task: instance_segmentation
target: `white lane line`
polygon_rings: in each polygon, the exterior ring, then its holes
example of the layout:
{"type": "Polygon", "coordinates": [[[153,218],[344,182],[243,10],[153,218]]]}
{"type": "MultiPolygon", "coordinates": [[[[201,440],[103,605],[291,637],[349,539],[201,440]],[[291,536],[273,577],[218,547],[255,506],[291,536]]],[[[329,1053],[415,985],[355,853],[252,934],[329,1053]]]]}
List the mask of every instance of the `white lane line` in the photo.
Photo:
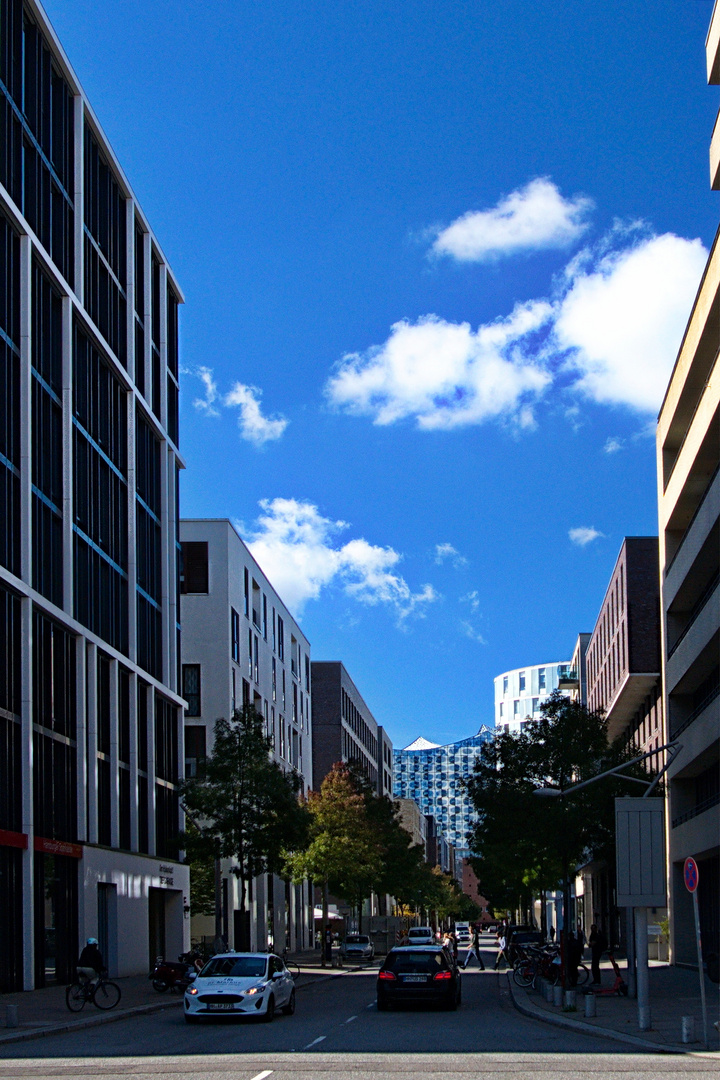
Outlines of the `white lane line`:
{"type": "Polygon", "coordinates": [[[356,1014],[344,1022],[344,1024],[348,1024],[352,1022],[358,1018],[356,1014]]]}
{"type": "Polygon", "coordinates": [[[376,1003],[375,1002],[371,1002],[365,1007],[368,1009],[374,1008],[376,1003]]]}
{"type": "Polygon", "coordinates": [[[307,1050],[320,1043],[326,1039],[326,1036],[320,1036],[305,1046],[302,1050],[307,1050]]]}
{"type": "Polygon", "coordinates": [[[271,1076],[274,1070],[266,1070],[261,1072],[252,1078],[252,1080],[266,1080],[267,1077],[271,1076]]]}

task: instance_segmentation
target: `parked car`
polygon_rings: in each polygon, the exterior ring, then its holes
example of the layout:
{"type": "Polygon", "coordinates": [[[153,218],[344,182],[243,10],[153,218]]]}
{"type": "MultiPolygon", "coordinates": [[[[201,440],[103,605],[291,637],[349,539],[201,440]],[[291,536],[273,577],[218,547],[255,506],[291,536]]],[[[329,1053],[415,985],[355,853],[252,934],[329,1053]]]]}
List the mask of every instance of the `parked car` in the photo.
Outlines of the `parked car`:
{"type": "Polygon", "coordinates": [[[513,964],[517,956],[517,946],[529,944],[544,944],[544,939],[543,934],[531,926],[527,925],[512,925],[508,927],[507,936],[507,941],[506,954],[508,961],[513,964]]]}
{"type": "Polygon", "coordinates": [[[469,922],[455,922],[454,930],[458,945],[461,947],[469,947],[472,940],[472,934],[469,922]]]}
{"type": "Polygon", "coordinates": [[[461,1002],[461,975],[450,950],[437,945],[427,946],[414,946],[394,947],[388,954],[379,970],[377,982],[377,1011],[385,1011],[392,1005],[426,1003],[454,1010],[461,1002]]]}
{"type": "Polygon", "coordinates": [[[357,934],[347,935],[341,946],[341,957],[348,959],[354,959],[372,961],[374,958],[374,946],[368,935],[357,934]]]}
{"type": "Polygon", "coordinates": [[[411,945],[432,945],[436,943],[435,935],[431,927],[424,926],[410,928],[407,935],[407,943],[411,945]]]}
{"type": "Polygon", "coordinates": [[[277,1009],[290,1016],[295,1012],[295,990],[293,977],[281,958],[274,954],[256,953],[226,953],[214,956],[202,969],[184,994],[184,1014],[186,1022],[195,1023],[205,1018],[222,1015],[235,1017],[256,1016],[267,1022],[271,1022],[277,1009]]]}

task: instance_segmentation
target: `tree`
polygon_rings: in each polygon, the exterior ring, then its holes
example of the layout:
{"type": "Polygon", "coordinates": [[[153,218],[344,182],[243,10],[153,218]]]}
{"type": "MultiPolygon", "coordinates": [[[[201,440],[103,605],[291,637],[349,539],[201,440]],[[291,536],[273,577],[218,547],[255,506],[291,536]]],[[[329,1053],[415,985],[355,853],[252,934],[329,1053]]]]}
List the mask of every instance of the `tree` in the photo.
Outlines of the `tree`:
{"type": "Polygon", "coordinates": [[[608,745],[606,721],[601,713],[592,712],[556,692],[541,707],[542,717],[517,734],[500,733],[482,747],[466,787],[479,818],[470,836],[471,860],[482,893],[497,908],[528,907],[530,899],[539,892],[556,887],[579,862],[594,858],[611,858],[614,847],[614,796],[629,793],[628,777],[648,778],[641,765],[632,766],[625,776],[610,777],[565,798],[541,799],[532,793],[537,787],[567,788],[637,756],[634,746],[620,740],[608,745]]]}
{"type": "Polygon", "coordinates": [[[287,866],[294,880],[308,879],[323,886],[323,943],[328,920],[327,895],[329,890],[353,905],[361,901],[369,894],[380,872],[381,848],[370,826],[364,797],[358,791],[347,765],[336,763],[324,779],[319,791],[309,791],[307,801],[307,809],[309,813],[309,842],[303,850],[298,850],[287,859],[287,866]]]}
{"type": "Polygon", "coordinates": [[[300,801],[301,780],[295,772],[285,773],[279,764],[272,759],[272,741],[264,734],[262,717],[253,706],[248,705],[236,711],[229,720],[221,719],[215,723],[213,751],[206,760],[202,775],[184,780],[181,786],[182,803],[196,830],[189,829],[185,836],[185,843],[191,860],[204,857],[229,858],[233,863],[232,870],[240,884],[241,925],[245,925],[244,917],[247,882],[261,874],[282,871],[286,852],[302,847],[307,837],[308,817],[306,808],[300,801]]]}

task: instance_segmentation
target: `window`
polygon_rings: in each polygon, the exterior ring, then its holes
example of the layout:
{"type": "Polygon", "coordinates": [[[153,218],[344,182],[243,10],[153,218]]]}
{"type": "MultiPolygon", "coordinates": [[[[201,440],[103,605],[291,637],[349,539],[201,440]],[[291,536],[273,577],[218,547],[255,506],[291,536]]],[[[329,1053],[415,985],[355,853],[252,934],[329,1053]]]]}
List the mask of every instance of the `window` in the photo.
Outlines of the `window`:
{"type": "Polygon", "coordinates": [[[515,699],[513,705],[513,711],[514,715],[518,715],[519,711],[519,700],[515,699]]]}
{"type": "Polygon", "coordinates": [[[244,570],[244,615],[249,618],[249,605],[250,601],[249,596],[249,573],[247,567],[244,570]]]}
{"type": "Polygon", "coordinates": [[[537,698],[533,698],[532,701],[532,709],[533,713],[537,712],[539,705],[539,699],[537,698]]]}
{"type": "Polygon", "coordinates": [[[276,659],[274,656],[272,659],[272,700],[275,701],[277,700],[277,670],[276,659]]]}
{"type": "Polygon", "coordinates": [[[259,681],[259,640],[256,634],[254,640],[253,667],[253,672],[254,680],[257,684],[259,681]]]}
{"type": "Polygon", "coordinates": [[[524,693],[526,686],[526,675],[524,671],[519,672],[519,693],[524,693]]]}
{"type": "Polygon", "coordinates": [[[267,597],[263,593],[262,602],[262,631],[263,637],[267,642],[267,597]]]}
{"type": "Polygon", "coordinates": [[[184,664],[182,667],[182,696],[187,700],[187,706],[185,710],[185,715],[195,717],[201,715],[201,668],[199,664],[184,664]]]}
{"type": "Polygon", "coordinates": [[[508,676],[503,676],[503,695],[507,695],[509,687],[509,680],[508,676]]]}
{"type": "Polygon", "coordinates": [[[307,654],[305,657],[305,689],[308,694],[310,693],[310,659],[307,654]]]}
{"type": "Polygon", "coordinates": [[[504,704],[501,702],[499,705],[499,716],[503,718],[504,710],[504,704]]]}
{"type": "Polygon", "coordinates": [[[239,664],[240,662],[240,628],[239,613],[233,608],[231,608],[231,654],[232,660],[239,664]]]}
{"type": "Polygon", "coordinates": [[[260,630],[261,606],[261,594],[260,587],[254,579],[252,581],[252,623],[260,630]]]}
{"type": "Polygon", "coordinates": [[[282,619],[279,615],[277,618],[277,649],[280,660],[284,662],[284,624],[282,619]]]}
{"type": "Polygon", "coordinates": [[[193,778],[201,774],[206,755],[206,728],[201,725],[189,725],[184,728],[185,738],[185,778],[193,778]]]}
{"type": "Polygon", "coordinates": [[[250,628],[248,630],[248,674],[250,678],[252,678],[253,670],[253,634],[250,628]]]}
{"type": "Polygon", "coordinates": [[[545,668],[538,668],[538,690],[546,690],[546,672],[545,668]]]}
{"type": "Polygon", "coordinates": [[[208,555],[208,542],[191,542],[185,541],[181,543],[182,554],[181,593],[188,594],[209,593],[208,555]]]}

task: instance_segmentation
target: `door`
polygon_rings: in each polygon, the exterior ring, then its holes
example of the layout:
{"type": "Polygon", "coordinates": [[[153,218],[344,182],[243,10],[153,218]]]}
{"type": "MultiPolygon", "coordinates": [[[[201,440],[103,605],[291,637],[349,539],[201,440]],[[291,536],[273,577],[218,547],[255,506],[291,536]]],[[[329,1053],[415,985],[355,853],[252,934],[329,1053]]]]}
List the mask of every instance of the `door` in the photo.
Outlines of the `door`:
{"type": "Polygon", "coordinates": [[[165,905],[165,890],[150,886],[148,899],[149,935],[149,970],[153,969],[158,956],[165,958],[166,946],[165,905]]]}

